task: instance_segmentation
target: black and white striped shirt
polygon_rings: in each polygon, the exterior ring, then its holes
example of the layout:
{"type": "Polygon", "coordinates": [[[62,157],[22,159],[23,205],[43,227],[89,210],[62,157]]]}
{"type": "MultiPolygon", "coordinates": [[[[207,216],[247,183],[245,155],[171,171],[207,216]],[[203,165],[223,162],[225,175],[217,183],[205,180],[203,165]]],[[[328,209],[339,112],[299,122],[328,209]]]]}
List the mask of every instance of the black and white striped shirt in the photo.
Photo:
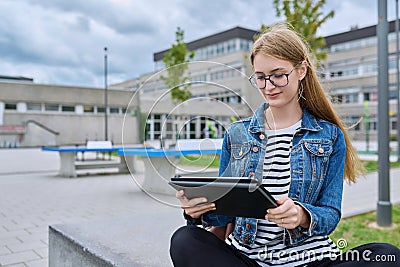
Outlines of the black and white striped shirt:
{"type": "MultiPolygon", "coordinates": [[[[249,257],[256,260],[262,266],[303,266],[316,259],[325,256],[336,255],[340,252],[328,236],[312,236],[300,245],[289,247],[285,245],[283,240],[284,234],[284,228],[278,226],[274,223],[261,219],[257,219],[257,231],[255,240],[252,245],[247,245],[240,243],[232,234],[227,238],[226,242],[241,251],[249,257]]],[[[263,181],[262,185],[277,199],[282,196],[288,195],[291,178],[290,173],[290,152],[294,133],[301,127],[301,120],[288,128],[271,131],[266,131],[268,138],[263,167],[263,181]]]]}

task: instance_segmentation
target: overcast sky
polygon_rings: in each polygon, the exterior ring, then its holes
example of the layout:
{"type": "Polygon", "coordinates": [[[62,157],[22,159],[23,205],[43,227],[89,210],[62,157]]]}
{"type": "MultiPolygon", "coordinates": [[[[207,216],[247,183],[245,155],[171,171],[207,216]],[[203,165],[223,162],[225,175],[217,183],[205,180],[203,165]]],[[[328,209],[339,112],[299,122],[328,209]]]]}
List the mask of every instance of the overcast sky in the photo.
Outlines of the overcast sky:
{"type": "MultiPolygon", "coordinates": [[[[168,49],[175,42],[175,31],[178,26],[184,30],[186,43],[188,42],[238,26],[257,30],[262,23],[267,24],[278,21],[272,6],[272,0],[120,0],[0,0],[0,75],[32,77],[36,83],[98,87],[104,87],[104,47],[108,47],[108,80],[110,84],[125,81],[153,71],[153,53],[168,49]]],[[[377,0],[327,0],[326,12],[333,9],[336,13],[334,18],[329,20],[321,29],[320,34],[325,36],[349,30],[351,26],[357,25],[361,27],[377,24],[377,0]]],[[[395,19],[395,0],[388,0],[388,19],[395,19]]]]}

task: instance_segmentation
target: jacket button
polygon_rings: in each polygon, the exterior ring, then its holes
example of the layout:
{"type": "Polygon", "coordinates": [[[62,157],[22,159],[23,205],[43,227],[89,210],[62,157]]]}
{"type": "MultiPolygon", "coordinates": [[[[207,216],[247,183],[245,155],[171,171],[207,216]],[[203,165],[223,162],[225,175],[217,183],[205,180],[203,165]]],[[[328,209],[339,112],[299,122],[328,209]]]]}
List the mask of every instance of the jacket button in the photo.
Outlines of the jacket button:
{"type": "Polygon", "coordinates": [[[249,241],[247,237],[246,237],[242,240],[246,243],[250,242],[249,241]]]}
{"type": "Polygon", "coordinates": [[[250,171],[249,174],[250,177],[254,176],[256,174],[252,171],[250,171]]]}
{"type": "Polygon", "coordinates": [[[249,229],[247,230],[251,229],[251,225],[248,223],[246,223],[246,229],[249,229]]]}
{"type": "Polygon", "coordinates": [[[264,140],[265,139],[265,135],[264,134],[260,134],[259,138],[262,140],[264,140]]]}
{"type": "Polygon", "coordinates": [[[253,147],[252,151],[253,149],[253,152],[257,153],[259,149],[257,148],[259,147],[253,147]]]}
{"type": "Polygon", "coordinates": [[[318,150],[320,153],[324,153],[324,149],[321,147],[319,147],[318,150]]]}

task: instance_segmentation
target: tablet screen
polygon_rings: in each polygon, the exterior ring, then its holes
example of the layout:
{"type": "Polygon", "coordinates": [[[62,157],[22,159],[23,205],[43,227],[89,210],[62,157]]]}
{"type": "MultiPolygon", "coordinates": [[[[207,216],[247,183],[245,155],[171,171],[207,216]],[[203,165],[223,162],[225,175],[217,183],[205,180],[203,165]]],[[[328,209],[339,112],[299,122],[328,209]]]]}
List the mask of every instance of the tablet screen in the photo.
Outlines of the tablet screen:
{"type": "Polygon", "coordinates": [[[213,213],[224,215],[257,218],[264,218],[268,208],[272,208],[278,206],[274,198],[264,187],[259,185],[257,180],[244,177],[190,177],[186,176],[185,178],[171,178],[169,184],[177,190],[184,190],[186,197],[190,199],[200,197],[206,197],[209,203],[214,202],[216,205],[216,211],[213,213]]]}

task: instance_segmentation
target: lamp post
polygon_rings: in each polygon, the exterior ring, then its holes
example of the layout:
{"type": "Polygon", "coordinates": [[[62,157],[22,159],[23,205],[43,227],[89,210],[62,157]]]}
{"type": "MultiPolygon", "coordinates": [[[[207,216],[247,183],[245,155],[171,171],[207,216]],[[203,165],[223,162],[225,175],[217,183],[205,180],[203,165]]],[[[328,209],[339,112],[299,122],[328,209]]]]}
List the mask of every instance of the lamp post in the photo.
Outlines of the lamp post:
{"type": "Polygon", "coordinates": [[[104,47],[104,85],[105,89],[104,98],[104,109],[105,127],[105,141],[108,141],[108,116],[107,112],[108,108],[108,93],[107,74],[107,47],[104,47]]]}
{"type": "Polygon", "coordinates": [[[396,12],[395,30],[396,34],[396,66],[397,80],[396,78],[397,86],[397,136],[397,142],[398,146],[397,151],[397,161],[400,162],[400,79],[399,58],[399,17],[398,0],[395,1],[396,8],[395,6],[396,12]]]}
{"type": "Polygon", "coordinates": [[[392,215],[390,199],[390,179],[389,172],[390,168],[389,161],[389,113],[388,104],[389,100],[388,93],[388,32],[387,9],[387,0],[378,0],[378,23],[377,27],[378,49],[378,69],[380,70],[378,73],[378,165],[379,187],[377,209],[377,222],[379,226],[391,226],[392,222],[392,215]]]}

